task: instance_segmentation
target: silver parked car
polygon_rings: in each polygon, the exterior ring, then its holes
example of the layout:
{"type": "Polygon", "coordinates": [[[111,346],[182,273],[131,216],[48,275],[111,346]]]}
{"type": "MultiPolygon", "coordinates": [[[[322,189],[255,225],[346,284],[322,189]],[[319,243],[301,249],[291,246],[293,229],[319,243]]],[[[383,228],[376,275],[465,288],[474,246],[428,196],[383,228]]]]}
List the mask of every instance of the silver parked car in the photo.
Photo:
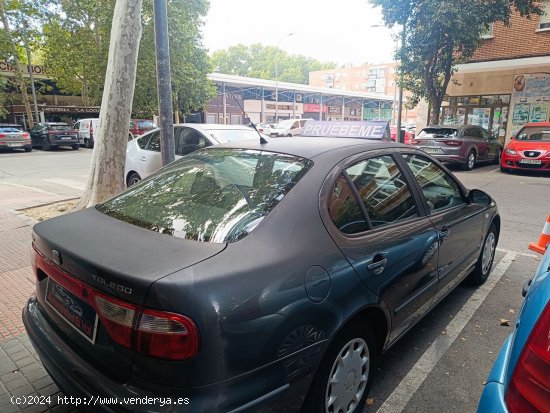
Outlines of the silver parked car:
{"type": "Polygon", "coordinates": [[[472,170],[477,162],[492,162],[496,164],[500,164],[500,157],[503,149],[503,145],[485,129],[479,126],[471,125],[464,125],[462,126],[429,126],[421,130],[416,137],[411,143],[433,156],[441,162],[448,162],[460,164],[464,170],[472,170]]]}

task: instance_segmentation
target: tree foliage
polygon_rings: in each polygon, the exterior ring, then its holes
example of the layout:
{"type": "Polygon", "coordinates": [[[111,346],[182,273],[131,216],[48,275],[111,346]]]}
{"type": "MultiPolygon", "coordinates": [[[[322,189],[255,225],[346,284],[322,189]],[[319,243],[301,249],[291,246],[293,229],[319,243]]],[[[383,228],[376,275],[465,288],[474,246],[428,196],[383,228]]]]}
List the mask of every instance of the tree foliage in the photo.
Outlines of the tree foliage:
{"type": "MultiPolygon", "coordinates": [[[[87,104],[99,104],[103,90],[109,43],[115,0],[52,0],[51,10],[56,10],[44,25],[44,41],[42,46],[49,70],[60,89],[66,93],[82,94],[87,104]]],[[[206,0],[168,0],[168,8],[172,86],[177,100],[173,104],[184,114],[203,108],[214,94],[214,86],[205,78],[210,70],[208,57],[202,46],[200,30],[203,16],[207,14],[208,4],[206,0]]],[[[142,10],[142,36],[139,52],[137,75],[132,112],[137,116],[149,117],[157,111],[156,65],[154,33],[153,0],[144,0],[142,10]]]]}
{"type": "Polygon", "coordinates": [[[406,90],[413,92],[408,104],[413,107],[422,98],[428,99],[432,110],[430,119],[432,124],[438,124],[441,104],[452,76],[456,70],[456,65],[468,61],[480,45],[482,32],[488,28],[490,23],[499,22],[509,23],[512,13],[516,10],[525,17],[542,12],[539,2],[532,0],[455,0],[451,1],[429,0],[370,0],[373,5],[381,6],[386,26],[400,25],[405,28],[401,35],[401,45],[396,55],[400,62],[399,69],[404,77],[399,83],[406,90]]]}
{"type": "Polygon", "coordinates": [[[212,63],[216,72],[227,74],[252,77],[264,79],[276,79],[296,83],[307,84],[309,79],[309,72],[318,70],[331,69],[336,67],[336,63],[330,62],[323,63],[315,59],[299,55],[289,55],[284,50],[271,46],[264,46],[260,44],[254,44],[247,46],[240,44],[224,50],[217,51],[212,54],[212,63]]]}

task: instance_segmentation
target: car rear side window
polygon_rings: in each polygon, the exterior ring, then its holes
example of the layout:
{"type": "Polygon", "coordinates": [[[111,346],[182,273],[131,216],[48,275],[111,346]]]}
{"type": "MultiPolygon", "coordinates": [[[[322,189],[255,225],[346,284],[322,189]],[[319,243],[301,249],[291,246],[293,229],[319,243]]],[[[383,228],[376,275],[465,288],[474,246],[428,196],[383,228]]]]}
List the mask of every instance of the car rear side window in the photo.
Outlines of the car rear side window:
{"type": "Polygon", "coordinates": [[[269,152],[237,149],[203,149],[195,152],[167,166],[151,177],[132,187],[120,195],[98,206],[99,211],[120,220],[154,231],[182,238],[211,243],[234,242],[248,235],[292,189],[313,165],[312,161],[300,157],[269,152]]]}
{"type": "Polygon", "coordinates": [[[200,133],[194,129],[185,127],[178,127],[174,128],[175,148],[175,153],[182,156],[203,148],[207,146],[210,146],[210,142],[200,133]]]}
{"type": "Polygon", "coordinates": [[[344,234],[353,234],[362,232],[368,230],[369,228],[357,199],[352,189],[343,175],[339,175],[335,182],[327,203],[329,215],[335,226],[344,234]]]}
{"type": "Polygon", "coordinates": [[[418,210],[413,196],[400,169],[390,155],[378,156],[360,162],[346,169],[346,172],[355,186],[366,209],[373,228],[394,223],[400,221],[419,216],[418,210]]]}
{"type": "Polygon", "coordinates": [[[404,154],[403,156],[411,169],[422,191],[432,213],[447,209],[464,203],[458,184],[452,179],[450,175],[429,159],[423,156],[415,154],[404,154]]]}

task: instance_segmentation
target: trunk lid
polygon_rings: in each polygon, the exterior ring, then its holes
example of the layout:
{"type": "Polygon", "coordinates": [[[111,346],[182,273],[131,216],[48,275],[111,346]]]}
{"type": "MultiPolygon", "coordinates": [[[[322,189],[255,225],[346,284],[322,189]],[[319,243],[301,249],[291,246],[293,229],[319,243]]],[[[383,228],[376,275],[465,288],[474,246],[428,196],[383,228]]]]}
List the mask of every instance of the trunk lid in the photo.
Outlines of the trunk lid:
{"type": "Polygon", "coordinates": [[[167,275],[206,259],[222,251],[227,244],[203,243],[172,237],[134,226],[103,214],[94,208],[84,210],[35,224],[33,238],[37,279],[37,298],[42,309],[63,339],[80,353],[85,360],[115,380],[125,380],[131,374],[134,351],[113,342],[97,313],[97,307],[94,300],[95,292],[137,306],[143,305],[148,288],[157,280],[167,275]]]}

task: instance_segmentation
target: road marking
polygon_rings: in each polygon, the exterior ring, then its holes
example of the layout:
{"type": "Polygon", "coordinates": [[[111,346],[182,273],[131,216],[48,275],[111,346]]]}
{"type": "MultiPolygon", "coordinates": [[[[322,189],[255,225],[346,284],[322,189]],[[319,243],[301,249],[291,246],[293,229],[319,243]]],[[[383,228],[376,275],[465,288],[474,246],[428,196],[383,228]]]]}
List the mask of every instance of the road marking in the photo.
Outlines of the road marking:
{"type": "Polygon", "coordinates": [[[538,258],[541,256],[536,254],[527,253],[516,251],[498,248],[496,248],[497,251],[506,253],[511,252],[513,252],[517,254],[517,255],[529,257],[534,258],[538,258]]]}
{"type": "Polygon", "coordinates": [[[494,268],[487,281],[481,286],[476,291],[464,305],[449,324],[445,327],[446,335],[440,335],[424,353],[414,366],[402,380],[389,397],[377,411],[377,413],[399,413],[403,411],[414,394],[424,381],[470,320],[473,315],[481,305],[487,296],[492,290],[512,263],[519,253],[509,250],[499,263],[494,268]]]}
{"type": "Polygon", "coordinates": [[[12,183],[2,182],[0,182],[0,184],[2,184],[20,188],[27,189],[37,192],[49,195],[58,196],[60,195],[47,191],[37,188],[29,186],[12,183]]]}
{"type": "Polygon", "coordinates": [[[85,188],[85,183],[84,183],[77,181],[67,179],[59,178],[56,178],[52,179],[44,179],[44,181],[51,183],[57,184],[75,189],[82,190],[82,192],[85,188]]]}

